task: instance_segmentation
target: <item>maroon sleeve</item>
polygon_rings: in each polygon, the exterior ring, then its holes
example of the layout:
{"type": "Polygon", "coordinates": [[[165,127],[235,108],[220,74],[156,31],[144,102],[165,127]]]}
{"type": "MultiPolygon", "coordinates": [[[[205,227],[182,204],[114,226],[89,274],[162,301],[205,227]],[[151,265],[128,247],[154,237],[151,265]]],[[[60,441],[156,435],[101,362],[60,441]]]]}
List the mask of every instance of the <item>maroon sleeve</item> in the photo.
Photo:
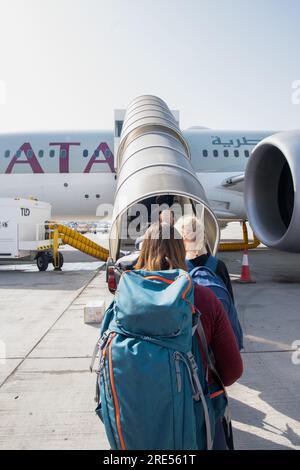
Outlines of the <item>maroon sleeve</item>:
{"type": "Polygon", "coordinates": [[[207,342],[211,349],[214,355],[216,363],[216,368],[225,386],[231,385],[242,375],[243,369],[243,365],[237,342],[227,314],[224,309],[221,303],[210,289],[195,284],[195,306],[199,309],[202,314],[201,319],[207,342]]]}

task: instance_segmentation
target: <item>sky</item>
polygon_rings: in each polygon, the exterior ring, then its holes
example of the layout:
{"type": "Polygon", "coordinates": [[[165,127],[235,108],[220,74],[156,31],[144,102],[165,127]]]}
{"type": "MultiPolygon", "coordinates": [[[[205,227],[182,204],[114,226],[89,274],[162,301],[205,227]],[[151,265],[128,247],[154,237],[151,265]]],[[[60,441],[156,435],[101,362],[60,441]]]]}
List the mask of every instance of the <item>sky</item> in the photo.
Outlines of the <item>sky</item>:
{"type": "Polygon", "coordinates": [[[201,125],[218,129],[268,129],[279,130],[299,128],[300,105],[292,102],[292,84],[300,78],[299,46],[300,42],[300,2],[295,0],[15,0],[0,0],[0,132],[106,129],[113,129],[113,109],[126,107],[132,99],[141,94],[156,94],[165,100],[171,109],[180,109],[180,128],[201,125]]]}

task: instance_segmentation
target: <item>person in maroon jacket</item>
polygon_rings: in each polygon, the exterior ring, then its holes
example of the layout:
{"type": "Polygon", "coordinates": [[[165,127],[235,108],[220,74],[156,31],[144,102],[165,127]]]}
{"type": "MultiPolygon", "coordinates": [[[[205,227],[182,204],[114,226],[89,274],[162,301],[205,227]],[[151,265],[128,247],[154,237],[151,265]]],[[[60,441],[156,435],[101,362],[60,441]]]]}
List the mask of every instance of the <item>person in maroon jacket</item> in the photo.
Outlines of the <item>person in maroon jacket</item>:
{"type": "MultiPolygon", "coordinates": [[[[227,315],[222,304],[209,288],[195,284],[194,289],[194,296],[195,306],[199,309],[202,314],[201,319],[207,343],[213,352],[216,363],[216,368],[224,385],[229,386],[233,384],[243,374],[243,364],[234,333],[227,315]]],[[[205,361],[204,352],[201,350],[204,363],[205,361]]],[[[200,338],[198,342],[200,346],[200,338]]]]}
{"type": "MultiPolygon", "coordinates": [[[[215,361],[215,367],[224,385],[229,386],[233,384],[243,373],[243,365],[237,342],[232,328],[230,322],[221,302],[217,298],[209,288],[195,285],[194,290],[194,302],[196,307],[202,314],[201,319],[207,343],[213,353],[215,361]]],[[[173,225],[169,225],[165,223],[155,223],[150,226],[145,235],[143,242],[141,251],[137,263],[134,268],[150,271],[157,271],[173,269],[182,269],[186,270],[186,251],[183,241],[178,232],[173,225]]],[[[199,338],[197,337],[204,362],[205,358],[202,350],[199,338]]],[[[208,380],[213,380],[210,376],[208,380]]]]}

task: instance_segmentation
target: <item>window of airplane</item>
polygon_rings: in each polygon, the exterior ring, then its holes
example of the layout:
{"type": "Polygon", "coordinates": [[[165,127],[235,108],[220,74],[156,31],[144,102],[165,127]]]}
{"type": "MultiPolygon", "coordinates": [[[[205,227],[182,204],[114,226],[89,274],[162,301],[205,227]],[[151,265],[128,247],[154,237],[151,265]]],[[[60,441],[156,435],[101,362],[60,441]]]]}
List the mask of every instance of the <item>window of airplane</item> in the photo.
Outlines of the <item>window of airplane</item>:
{"type": "Polygon", "coordinates": [[[111,153],[109,149],[106,149],[105,152],[105,157],[108,158],[110,157],[111,153]]]}
{"type": "Polygon", "coordinates": [[[228,150],[224,150],[224,157],[227,157],[225,158],[229,157],[229,151],[228,150]]]}
{"type": "Polygon", "coordinates": [[[10,150],[6,150],[5,153],[5,158],[9,158],[10,156],[10,150]]]}
{"type": "Polygon", "coordinates": [[[88,199],[89,197],[89,195],[87,194],[85,194],[85,198],[88,199]]]}
{"type": "Polygon", "coordinates": [[[44,151],[43,150],[39,150],[38,154],[39,158],[43,158],[44,154],[44,151]]]}
{"type": "Polygon", "coordinates": [[[202,155],[203,153],[203,157],[207,157],[208,155],[208,151],[207,150],[203,150],[202,155]]]}
{"type": "Polygon", "coordinates": [[[68,188],[67,187],[69,186],[68,183],[64,183],[64,187],[68,188]]]}
{"type": "Polygon", "coordinates": [[[214,157],[218,157],[218,150],[214,150],[213,153],[214,157]]]}
{"type": "Polygon", "coordinates": [[[21,152],[19,149],[16,153],[16,157],[19,158],[21,156],[21,152]]]}
{"type": "Polygon", "coordinates": [[[249,150],[245,150],[244,153],[246,158],[247,158],[251,155],[250,154],[249,150]]]}
{"type": "Polygon", "coordinates": [[[244,151],[247,147],[242,147],[239,149],[236,147],[231,149],[227,147],[220,146],[211,148],[202,141],[202,137],[195,132],[184,134],[187,139],[191,152],[192,160],[192,164],[196,172],[216,172],[214,171],[223,172],[244,172],[245,163],[248,161],[244,157],[244,151]],[[239,151],[241,157],[243,154],[243,158],[234,158],[234,152],[235,148],[239,151]],[[213,149],[218,150],[219,158],[214,158],[213,153],[213,149]],[[207,151],[208,158],[203,158],[207,151]],[[226,156],[228,150],[228,158],[226,156]]]}
{"type": "Polygon", "coordinates": [[[239,151],[237,150],[234,151],[234,156],[237,157],[239,157],[239,151]]]}
{"type": "Polygon", "coordinates": [[[99,199],[100,198],[100,194],[96,194],[96,198],[99,199]]]}
{"type": "Polygon", "coordinates": [[[89,153],[87,149],[86,148],[83,152],[83,157],[87,158],[88,157],[88,153],[89,153]]]}
{"type": "Polygon", "coordinates": [[[99,149],[95,150],[95,156],[96,158],[99,157],[99,150],[97,150],[99,149]]]}
{"type": "Polygon", "coordinates": [[[66,156],[66,149],[61,149],[60,152],[60,156],[61,158],[65,158],[66,156]]]}
{"type": "Polygon", "coordinates": [[[30,148],[27,152],[27,156],[29,159],[32,158],[33,154],[33,152],[30,148]]]}
{"type": "Polygon", "coordinates": [[[49,153],[50,158],[53,158],[55,155],[55,150],[51,149],[49,153]]]}

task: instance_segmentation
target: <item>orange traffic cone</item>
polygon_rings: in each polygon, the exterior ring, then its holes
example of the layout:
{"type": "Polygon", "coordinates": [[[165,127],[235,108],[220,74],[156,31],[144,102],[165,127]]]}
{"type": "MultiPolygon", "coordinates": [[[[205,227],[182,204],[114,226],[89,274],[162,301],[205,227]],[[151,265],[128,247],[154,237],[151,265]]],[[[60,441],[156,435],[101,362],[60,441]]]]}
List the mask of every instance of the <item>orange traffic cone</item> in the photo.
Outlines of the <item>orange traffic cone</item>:
{"type": "Polygon", "coordinates": [[[244,249],[243,255],[242,266],[241,277],[235,282],[244,283],[255,283],[255,281],[251,279],[249,264],[248,259],[248,250],[246,249],[244,249]]]}

